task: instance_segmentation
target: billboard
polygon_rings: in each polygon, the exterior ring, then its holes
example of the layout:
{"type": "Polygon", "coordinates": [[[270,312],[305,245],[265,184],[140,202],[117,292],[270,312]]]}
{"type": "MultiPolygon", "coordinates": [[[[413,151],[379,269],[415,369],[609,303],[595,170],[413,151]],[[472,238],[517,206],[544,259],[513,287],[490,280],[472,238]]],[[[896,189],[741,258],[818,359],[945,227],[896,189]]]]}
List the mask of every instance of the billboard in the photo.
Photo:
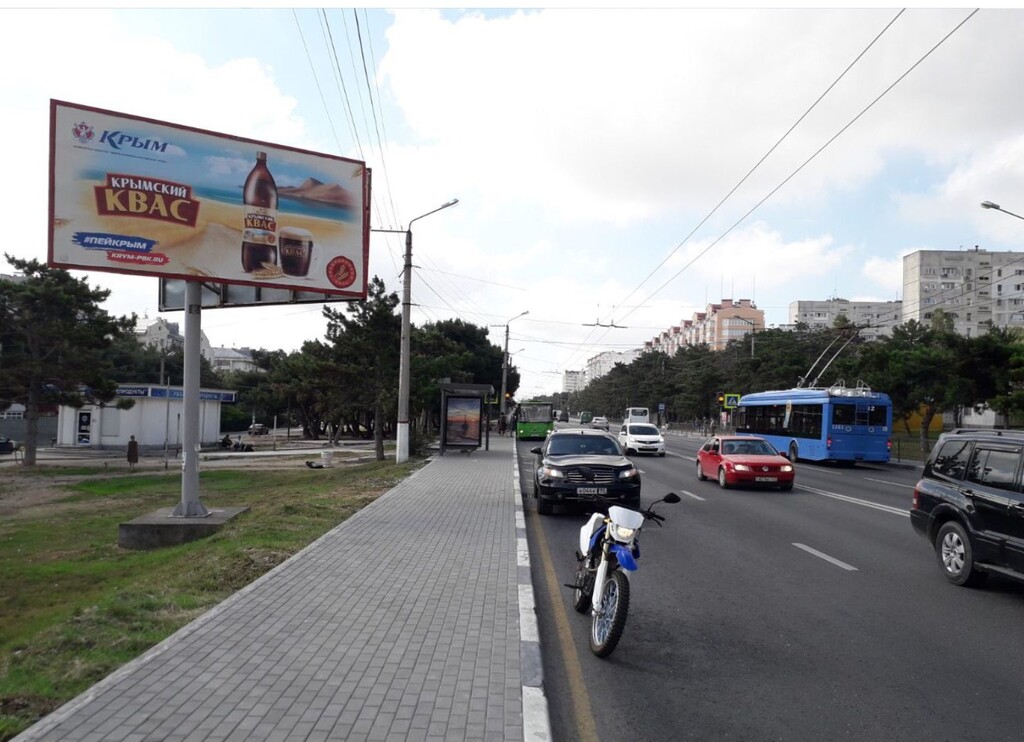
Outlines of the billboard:
{"type": "Polygon", "coordinates": [[[50,140],[50,217],[48,262],[50,266],[275,289],[307,296],[318,294],[337,299],[366,299],[368,276],[370,172],[362,162],[203,130],[51,99],[50,140]]]}
{"type": "Polygon", "coordinates": [[[482,431],[482,397],[463,397],[447,396],[445,404],[445,426],[443,446],[448,447],[466,446],[476,448],[480,447],[482,431]]]}

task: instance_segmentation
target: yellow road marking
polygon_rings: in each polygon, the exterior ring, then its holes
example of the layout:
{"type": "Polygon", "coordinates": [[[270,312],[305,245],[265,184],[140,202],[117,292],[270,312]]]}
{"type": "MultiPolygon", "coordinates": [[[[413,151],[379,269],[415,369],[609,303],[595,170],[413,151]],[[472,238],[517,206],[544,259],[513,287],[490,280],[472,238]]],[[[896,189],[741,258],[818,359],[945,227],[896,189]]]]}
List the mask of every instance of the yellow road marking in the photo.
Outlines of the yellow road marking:
{"type": "MultiPolygon", "coordinates": [[[[550,553],[542,527],[538,523],[534,530],[537,534],[537,546],[542,568],[549,578],[545,581],[554,619],[556,631],[562,651],[561,653],[570,691],[570,701],[573,711],[574,726],[578,733],[578,739],[582,742],[599,742],[598,736],[587,689],[583,679],[583,672],[570,628],[568,617],[560,590],[560,583],[555,572],[550,553]]],[[[530,518],[540,518],[534,511],[527,511],[530,518]]],[[[585,619],[590,620],[589,610],[585,619]]]]}

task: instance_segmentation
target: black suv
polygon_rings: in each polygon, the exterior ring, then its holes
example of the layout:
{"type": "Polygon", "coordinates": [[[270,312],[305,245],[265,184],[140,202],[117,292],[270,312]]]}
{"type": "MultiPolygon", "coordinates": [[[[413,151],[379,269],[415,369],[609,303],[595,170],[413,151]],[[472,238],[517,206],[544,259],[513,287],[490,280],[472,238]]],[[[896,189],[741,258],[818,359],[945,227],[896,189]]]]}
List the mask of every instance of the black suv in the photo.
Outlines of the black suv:
{"type": "Polygon", "coordinates": [[[985,429],[974,430],[958,429],[941,436],[924,467],[922,477],[915,488],[910,516],[913,528],[933,545],[942,571],[949,581],[958,585],[979,585],[992,572],[1024,580],[1024,488],[1022,484],[1022,454],[1024,450],[1024,431],[985,429]]]}
{"type": "Polygon", "coordinates": [[[552,431],[541,446],[530,450],[538,457],[534,472],[534,495],[537,499],[537,513],[543,515],[553,512],[554,505],[584,504],[601,509],[612,503],[635,509],[640,507],[641,480],[639,471],[625,455],[617,439],[602,431],[571,428],[552,431]]]}

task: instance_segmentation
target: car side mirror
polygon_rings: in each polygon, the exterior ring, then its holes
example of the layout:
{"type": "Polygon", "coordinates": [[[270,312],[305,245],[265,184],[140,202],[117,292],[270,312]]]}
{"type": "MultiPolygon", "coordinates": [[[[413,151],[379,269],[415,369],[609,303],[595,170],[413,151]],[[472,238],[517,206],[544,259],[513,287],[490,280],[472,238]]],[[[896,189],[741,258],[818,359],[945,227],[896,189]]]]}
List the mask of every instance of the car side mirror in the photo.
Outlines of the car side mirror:
{"type": "Polygon", "coordinates": [[[781,452],[781,451],[776,453],[786,459],[790,459],[788,452],[781,452]]]}
{"type": "Polygon", "coordinates": [[[530,448],[530,452],[537,455],[541,455],[542,452],[542,448],[538,446],[531,449],[530,448]]]}

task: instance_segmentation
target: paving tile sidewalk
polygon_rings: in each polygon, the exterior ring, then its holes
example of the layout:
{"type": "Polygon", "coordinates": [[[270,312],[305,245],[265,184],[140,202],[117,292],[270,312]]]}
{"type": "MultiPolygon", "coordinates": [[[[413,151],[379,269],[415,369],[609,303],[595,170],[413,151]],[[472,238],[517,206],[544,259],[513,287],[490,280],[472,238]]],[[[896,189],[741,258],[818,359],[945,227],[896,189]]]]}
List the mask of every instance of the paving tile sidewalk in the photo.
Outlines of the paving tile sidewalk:
{"type": "Polygon", "coordinates": [[[550,732],[543,690],[522,506],[511,438],[491,437],[489,449],[437,457],[406,480],[299,553],[24,732],[17,740],[101,741],[254,740],[266,741],[363,740],[549,740],[550,732]]]}

